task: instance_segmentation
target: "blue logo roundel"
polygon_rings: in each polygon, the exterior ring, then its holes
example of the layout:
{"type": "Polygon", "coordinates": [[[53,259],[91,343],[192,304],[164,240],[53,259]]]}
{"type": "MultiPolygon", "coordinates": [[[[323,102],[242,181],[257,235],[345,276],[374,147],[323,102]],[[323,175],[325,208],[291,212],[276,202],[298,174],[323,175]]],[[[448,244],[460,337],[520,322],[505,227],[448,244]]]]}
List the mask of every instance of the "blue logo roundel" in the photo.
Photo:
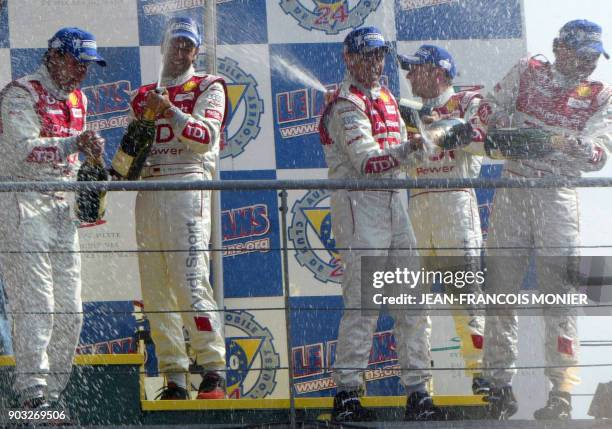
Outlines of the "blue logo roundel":
{"type": "Polygon", "coordinates": [[[270,330],[259,323],[250,312],[239,310],[231,310],[225,312],[227,363],[227,388],[228,396],[235,399],[244,398],[264,398],[272,394],[276,386],[276,373],[280,363],[280,356],[276,351],[274,345],[274,338],[270,330]]]}
{"type": "Polygon", "coordinates": [[[351,3],[357,3],[351,8],[348,0],[317,0],[312,2],[301,0],[280,0],[280,5],[285,13],[293,16],[298,22],[300,26],[309,30],[316,30],[323,31],[329,35],[337,34],[347,29],[358,27],[363,24],[368,15],[377,9],[382,0],[361,0],[351,3]],[[309,4],[314,3],[314,8],[309,4]],[[309,3],[308,7],[303,3],[309,3]]]}
{"type": "Polygon", "coordinates": [[[222,141],[220,154],[221,158],[236,157],[243,153],[247,145],[258,136],[261,130],[260,122],[264,109],[264,103],[257,90],[258,85],[254,77],[240,68],[238,62],[227,57],[217,58],[217,66],[218,74],[225,78],[228,91],[228,117],[222,141]]]}
{"type": "Polygon", "coordinates": [[[335,283],[341,283],[343,272],[340,256],[337,251],[331,227],[331,217],[329,205],[329,190],[311,190],[301,199],[296,201],[292,209],[293,216],[290,228],[288,230],[288,236],[296,250],[295,257],[300,265],[309,269],[314,275],[316,279],[324,283],[330,282],[335,283]]]}

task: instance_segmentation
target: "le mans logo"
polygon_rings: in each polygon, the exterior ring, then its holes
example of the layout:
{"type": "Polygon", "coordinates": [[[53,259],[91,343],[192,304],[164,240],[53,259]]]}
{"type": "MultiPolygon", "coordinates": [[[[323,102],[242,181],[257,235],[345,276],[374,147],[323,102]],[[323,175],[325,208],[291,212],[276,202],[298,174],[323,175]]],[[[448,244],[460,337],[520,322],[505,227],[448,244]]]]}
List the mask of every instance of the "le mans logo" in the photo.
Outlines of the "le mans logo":
{"type": "Polygon", "coordinates": [[[105,83],[92,86],[84,87],[80,90],[87,96],[88,102],[88,120],[87,129],[98,132],[109,129],[120,128],[125,128],[128,124],[128,114],[130,99],[130,95],[132,91],[131,81],[126,80],[121,80],[117,81],[105,83]]]}
{"type": "Polygon", "coordinates": [[[270,238],[269,234],[271,224],[268,205],[264,204],[255,204],[251,205],[223,210],[221,214],[222,220],[223,252],[224,257],[247,254],[253,252],[267,252],[270,248],[270,238]]]}
{"type": "Polygon", "coordinates": [[[302,0],[280,0],[280,5],[284,12],[293,16],[298,22],[300,26],[309,30],[316,30],[323,31],[329,35],[337,34],[348,29],[358,27],[363,24],[368,15],[377,9],[382,0],[360,0],[356,2],[353,1],[354,6],[350,7],[348,0],[316,0],[311,2],[302,0]],[[309,4],[314,2],[314,8],[309,4]]]}
{"type": "Polygon", "coordinates": [[[226,311],[225,318],[227,361],[227,390],[229,398],[263,398],[273,393],[276,385],[276,371],[280,364],[280,356],[274,348],[273,336],[269,329],[259,324],[251,313],[240,310],[235,311],[226,311]]]}
{"type": "Polygon", "coordinates": [[[217,60],[217,72],[226,79],[228,94],[228,117],[221,149],[221,158],[236,157],[242,153],[250,142],[256,138],[261,129],[260,123],[264,108],[264,103],[257,90],[258,85],[252,74],[247,73],[239,67],[238,61],[225,57],[217,60]]]}
{"type": "Polygon", "coordinates": [[[296,201],[292,209],[293,216],[288,235],[296,250],[295,256],[299,264],[313,272],[317,281],[326,282],[341,283],[343,273],[340,258],[335,248],[335,241],[333,237],[331,226],[331,216],[329,206],[329,190],[311,190],[301,199],[296,201]]]}

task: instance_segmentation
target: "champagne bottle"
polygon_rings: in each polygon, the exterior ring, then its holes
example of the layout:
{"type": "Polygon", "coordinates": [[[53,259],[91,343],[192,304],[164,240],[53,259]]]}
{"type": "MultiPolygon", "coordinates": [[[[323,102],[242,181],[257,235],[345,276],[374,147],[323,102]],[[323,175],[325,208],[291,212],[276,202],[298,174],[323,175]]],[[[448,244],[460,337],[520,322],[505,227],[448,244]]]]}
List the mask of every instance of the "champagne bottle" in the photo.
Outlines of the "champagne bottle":
{"type": "Polygon", "coordinates": [[[405,123],[409,132],[420,132],[419,128],[420,126],[420,117],[427,115],[431,115],[431,109],[424,106],[422,102],[411,99],[401,98],[399,101],[399,106],[400,114],[405,123]]]}
{"type": "Polygon", "coordinates": [[[443,149],[447,150],[451,150],[462,146],[467,145],[471,142],[473,130],[471,124],[460,118],[449,118],[436,121],[427,127],[425,131],[430,139],[437,145],[443,149]]]}
{"type": "MultiPolygon", "coordinates": [[[[106,210],[106,191],[87,189],[77,190],[76,201],[76,213],[79,220],[88,223],[95,223],[103,218],[106,210]]],[[[109,175],[106,169],[102,158],[95,159],[93,158],[87,158],[82,164],[77,174],[77,181],[83,182],[92,181],[109,181],[109,175]]]]}
{"type": "Polygon", "coordinates": [[[129,180],[137,180],[140,176],[142,170],[153,145],[155,136],[155,112],[149,110],[145,110],[141,119],[132,121],[129,125],[122,139],[120,146],[115,155],[112,161],[112,168],[118,175],[129,180]]]}
{"type": "Polygon", "coordinates": [[[485,150],[488,156],[494,159],[542,159],[550,155],[553,150],[555,145],[560,143],[559,136],[555,136],[548,132],[538,128],[490,128],[487,133],[485,144],[485,150]]]}

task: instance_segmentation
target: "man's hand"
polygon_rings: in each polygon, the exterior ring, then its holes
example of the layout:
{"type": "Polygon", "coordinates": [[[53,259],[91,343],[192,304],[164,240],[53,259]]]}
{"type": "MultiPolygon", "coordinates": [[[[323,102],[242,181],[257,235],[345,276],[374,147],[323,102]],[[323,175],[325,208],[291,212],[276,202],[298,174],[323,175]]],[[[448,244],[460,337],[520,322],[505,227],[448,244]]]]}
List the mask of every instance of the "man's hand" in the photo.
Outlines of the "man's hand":
{"type": "Polygon", "coordinates": [[[161,114],[162,115],[169,109],[173,106],[169,98],[168,90],[164,88],[162,93],[155,90],[149,91],[147,94],[145,108],[144,106],[144,111],[149,111],[154,112],[156,116],[161,114]]]}
{"type": "Polygon", "coordinates": [[[484,125],[487,125],[489,129],[502,129],[509,128],[512,122],[511,118],[509,114],[503,111],[499,111],[493,113],[488,116],[487,121],[484,125]]]}
{"type": "Polygon", "coordinates": [[[425,142],[423,138],[420,134],[416,133],[409,137],[409,145],[412,152],[414,152],[419,151],[424,149],[425,142]]]}
{"type": "Polygon", "coordinates": [[[79,150],[81,152],[88,158],[98,159],[101,158],[104,153],[105,143],[105,139],[103,138],[96,132],[88,130],[79,135],[76,142],[79,150]]]}
{"type": "Polygon", "coordinates": [[[440,115],[439,113],[434,111],[435,112],[431,112],[431,114],[421,116],[421,121],[426,125],[430,125],[436,121],[441,120],[440,115]]]}

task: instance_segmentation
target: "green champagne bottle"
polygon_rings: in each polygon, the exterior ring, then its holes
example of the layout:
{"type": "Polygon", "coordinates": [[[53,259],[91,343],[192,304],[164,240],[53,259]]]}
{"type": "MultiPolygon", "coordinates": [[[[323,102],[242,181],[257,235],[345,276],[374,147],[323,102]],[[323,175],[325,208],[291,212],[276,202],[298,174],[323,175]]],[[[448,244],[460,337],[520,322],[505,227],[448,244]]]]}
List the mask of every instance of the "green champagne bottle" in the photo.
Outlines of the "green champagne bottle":
{"type": "Polygon", "coordinates": [[[120,146],[115,155],[112,161],[112,167],[115,173],[128,180],[138,180],[155,139],[155,113],[146,109],[141,119],[132,121],[129,125],[122,139],[120,146]]]}
{"type": "MultiPolygon", "coordinates": [[[[76,192],[76,213],[79,220],[88,223],[95,223],[103,218],[106,210],[106,191],[102,191],[89,189],[83,189],[76,192]]],[[[83,182],[92,181],[109,181],[109,175],[102,159],[87,158],[82,164],[77,173],[77,181],[83,182]]]]}

